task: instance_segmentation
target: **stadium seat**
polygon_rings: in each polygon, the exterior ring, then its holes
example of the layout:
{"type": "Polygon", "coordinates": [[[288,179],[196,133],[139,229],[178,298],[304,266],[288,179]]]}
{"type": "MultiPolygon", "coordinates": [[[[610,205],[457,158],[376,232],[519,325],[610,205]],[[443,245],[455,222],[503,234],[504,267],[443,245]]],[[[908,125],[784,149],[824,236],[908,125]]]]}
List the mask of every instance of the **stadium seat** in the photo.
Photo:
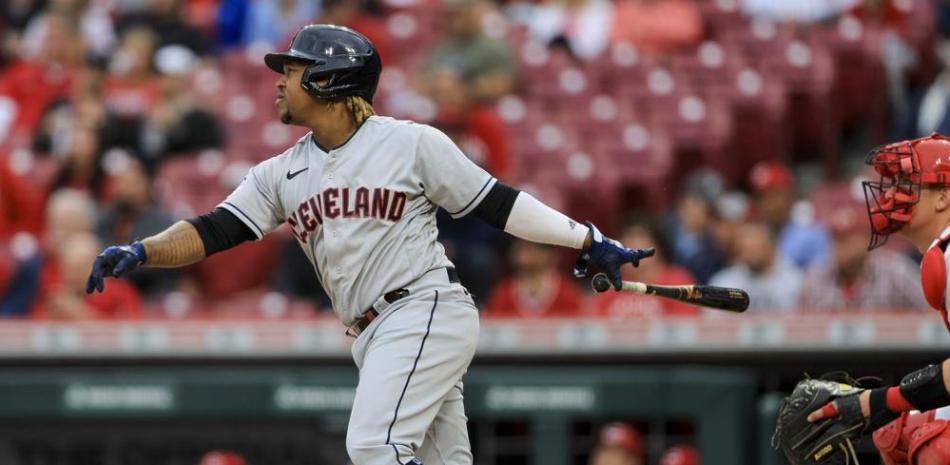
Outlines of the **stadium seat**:
{"type": "Polygon", "coordinates": [[[829,173],[835,173],[837,169],[837,136],[839,129],[839,116],[833,100],[835,69],[830,52],[822,46],[798,40],[793,40],[784,45],[781,55],[765,58],[762,62],[768,75],[782,78],[788,92],[793,153],[800,156],[817,154],[819,159],[825,160],[825,167],[829,173]]]}
{"type": "Polygon", "coordinates": [[[742,27],[747,21],[741,10],[741,0],[709,0],[697,2],[700,9],[704,24],[705,29],[710,36],[715,37],[720,35],[725,31],[736,29],[742,27]]]}
{"type": "Polygon", "coordinates": [[[668,136],[658,127],[638,122],[629,122],[608,127],[611,131],[594,139],[593,151],[604,155],[610,169],[617,172],[622,207],[624,211],[637,210],[660,212],[667,206],[675,181],[672,172],[675,161],[671,143],[668,136]]]}
{"type": "Polygon", "coordinates": [[[869,122],[879,143],[885,136],[887,96],[882,56],[882,34],[878,27],[870,24],[865,24],[853,16],[844,15],[834,24],[827,27],[816,28],[811,35],[812,42],[827,48],[833,56],[836,70],[835,87],[835,97],[840,115],[842,128],[847,129],[857,123],[865,121],[869,122]]]}
{"type": "Polygon", "coordinates": [[[730,106],[735,136],[732,140],[732,150],[739,157],[741,166],[753,166],[756,162],[764,160],[777,160],[785,157],[787,145],[785,131],[787,120],[787,102],[783,80],[768,77],[752,67],[734,70],[726,76],[730,79],[710,85],[702,90],[704,95],[727,102],[730,106]]]}

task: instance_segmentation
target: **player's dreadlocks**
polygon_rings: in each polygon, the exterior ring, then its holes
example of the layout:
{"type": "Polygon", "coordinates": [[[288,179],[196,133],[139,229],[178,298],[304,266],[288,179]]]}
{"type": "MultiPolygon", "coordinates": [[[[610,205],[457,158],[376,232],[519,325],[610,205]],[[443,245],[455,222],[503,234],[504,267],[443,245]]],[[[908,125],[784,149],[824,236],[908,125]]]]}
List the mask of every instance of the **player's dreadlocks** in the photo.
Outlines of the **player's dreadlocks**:
{"type": "Polygon", "coordinates": [[[371,104],[362,97],[358,96],[346,96],[344,102],[352,115],[356,124],[359,125],[371,116],[375,115],[375,112],[371,104]]]}

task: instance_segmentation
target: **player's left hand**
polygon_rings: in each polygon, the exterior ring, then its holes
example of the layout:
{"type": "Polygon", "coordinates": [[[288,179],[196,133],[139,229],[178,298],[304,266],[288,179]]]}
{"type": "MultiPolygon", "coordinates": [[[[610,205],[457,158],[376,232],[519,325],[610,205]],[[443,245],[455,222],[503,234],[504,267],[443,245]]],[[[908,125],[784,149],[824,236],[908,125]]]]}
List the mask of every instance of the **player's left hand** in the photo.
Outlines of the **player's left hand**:
{"type": "Polygon", "coordinates": [[[589,246],[581,252],[575,264],[574,275],[579,278],[586,277],[588,265],[591,262],[607,275],[615,290],[620,291],[622,287],[622,280],[620,272],[620,268],[627,263],[638,266],[641,259],[653,256],[655,252],[654,248],[642,249],[633,249],[625,247],[617,241],[606,237],[591,223],[587,221],[586,225],[590,228],[592,241],[589,246]]]}
{"type": "MultiPolygon", "coordinates": [[[[840,416],[841,409],[838,404],[838,399],[827,403],[819,409],[811,412],[807,418],[808,422],[813,423],[823,419],[834,419],[840,416]]],[[[860,408],[859,410],[864,419],[871,416],[870,399],[871,390],[866,390],[859,393],[855,399],[849,400],[853,402],[856,400],[860,408]]],[[[859,411],[852,406],[847,410],[853,410],[856,412],[859,411]]]]}
{"type": "Polygon", "coordinates": [[[852,385],[859,382],[849,379],[845,382],[821,379],[806,379],[797,384],[792,394],[786,398],[779,410],[776,428],[772,441],[773,446],[782,449],[791,465],[804,465],[858,463],[853,442],[870,435],[879,428],[900,417],[899,413],[889,410],[883,400],[873,409],[871,399],[876,395],[882,400],[888,388],[866,389],[852,385]]]}
{"type": "Polygon", "coordinates": [[[86,293],[90,294],[95,290],[103,293],[105,276],[119,277],[134,270],[145,262],[146,254],[144,246],[137,241],[129,245],[115,246],[108,247],[95,258],[90,275],[87,280],[86,293]]]}

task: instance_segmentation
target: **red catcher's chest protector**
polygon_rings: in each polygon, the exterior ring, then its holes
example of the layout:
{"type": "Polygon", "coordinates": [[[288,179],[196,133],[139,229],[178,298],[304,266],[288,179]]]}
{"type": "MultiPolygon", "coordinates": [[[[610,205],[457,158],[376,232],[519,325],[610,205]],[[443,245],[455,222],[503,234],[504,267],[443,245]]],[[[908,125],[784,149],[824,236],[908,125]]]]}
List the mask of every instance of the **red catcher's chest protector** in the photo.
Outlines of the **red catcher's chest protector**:
{"type": "Polygon", "coordinates": [[[947,259],[945,255],[946,248],[950,242],[950,229],[943,232],[924,254],[921,264],[921,283],[926,300],[931,307],[940,312],[944,324],[950,333],[950,322],[948,322],[948,315],[946,303],[947,275],[947,259]]]}

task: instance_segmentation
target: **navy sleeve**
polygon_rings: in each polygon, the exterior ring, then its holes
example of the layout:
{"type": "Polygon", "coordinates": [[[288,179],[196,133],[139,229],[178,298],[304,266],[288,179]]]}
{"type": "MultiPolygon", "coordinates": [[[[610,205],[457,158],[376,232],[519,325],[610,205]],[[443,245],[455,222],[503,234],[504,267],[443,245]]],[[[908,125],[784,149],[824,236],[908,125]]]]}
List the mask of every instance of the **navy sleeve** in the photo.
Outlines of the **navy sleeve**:
{"type": "Polygon", "coordinates": [[[210,213],[186,220],[196,228],[203,243],[206,256],[234,247],[246,241],[254,240],[258,237],[249,227],[234,214],[225,208],[217,207],[210,213]]]}
{"type": "Polygon", "coordinates": [[[499,181],[494,184],[481,202],[477,205],[473,211],[474,214],[496,228],[504,230],[511,211],[520,191],[499,181]]]}

